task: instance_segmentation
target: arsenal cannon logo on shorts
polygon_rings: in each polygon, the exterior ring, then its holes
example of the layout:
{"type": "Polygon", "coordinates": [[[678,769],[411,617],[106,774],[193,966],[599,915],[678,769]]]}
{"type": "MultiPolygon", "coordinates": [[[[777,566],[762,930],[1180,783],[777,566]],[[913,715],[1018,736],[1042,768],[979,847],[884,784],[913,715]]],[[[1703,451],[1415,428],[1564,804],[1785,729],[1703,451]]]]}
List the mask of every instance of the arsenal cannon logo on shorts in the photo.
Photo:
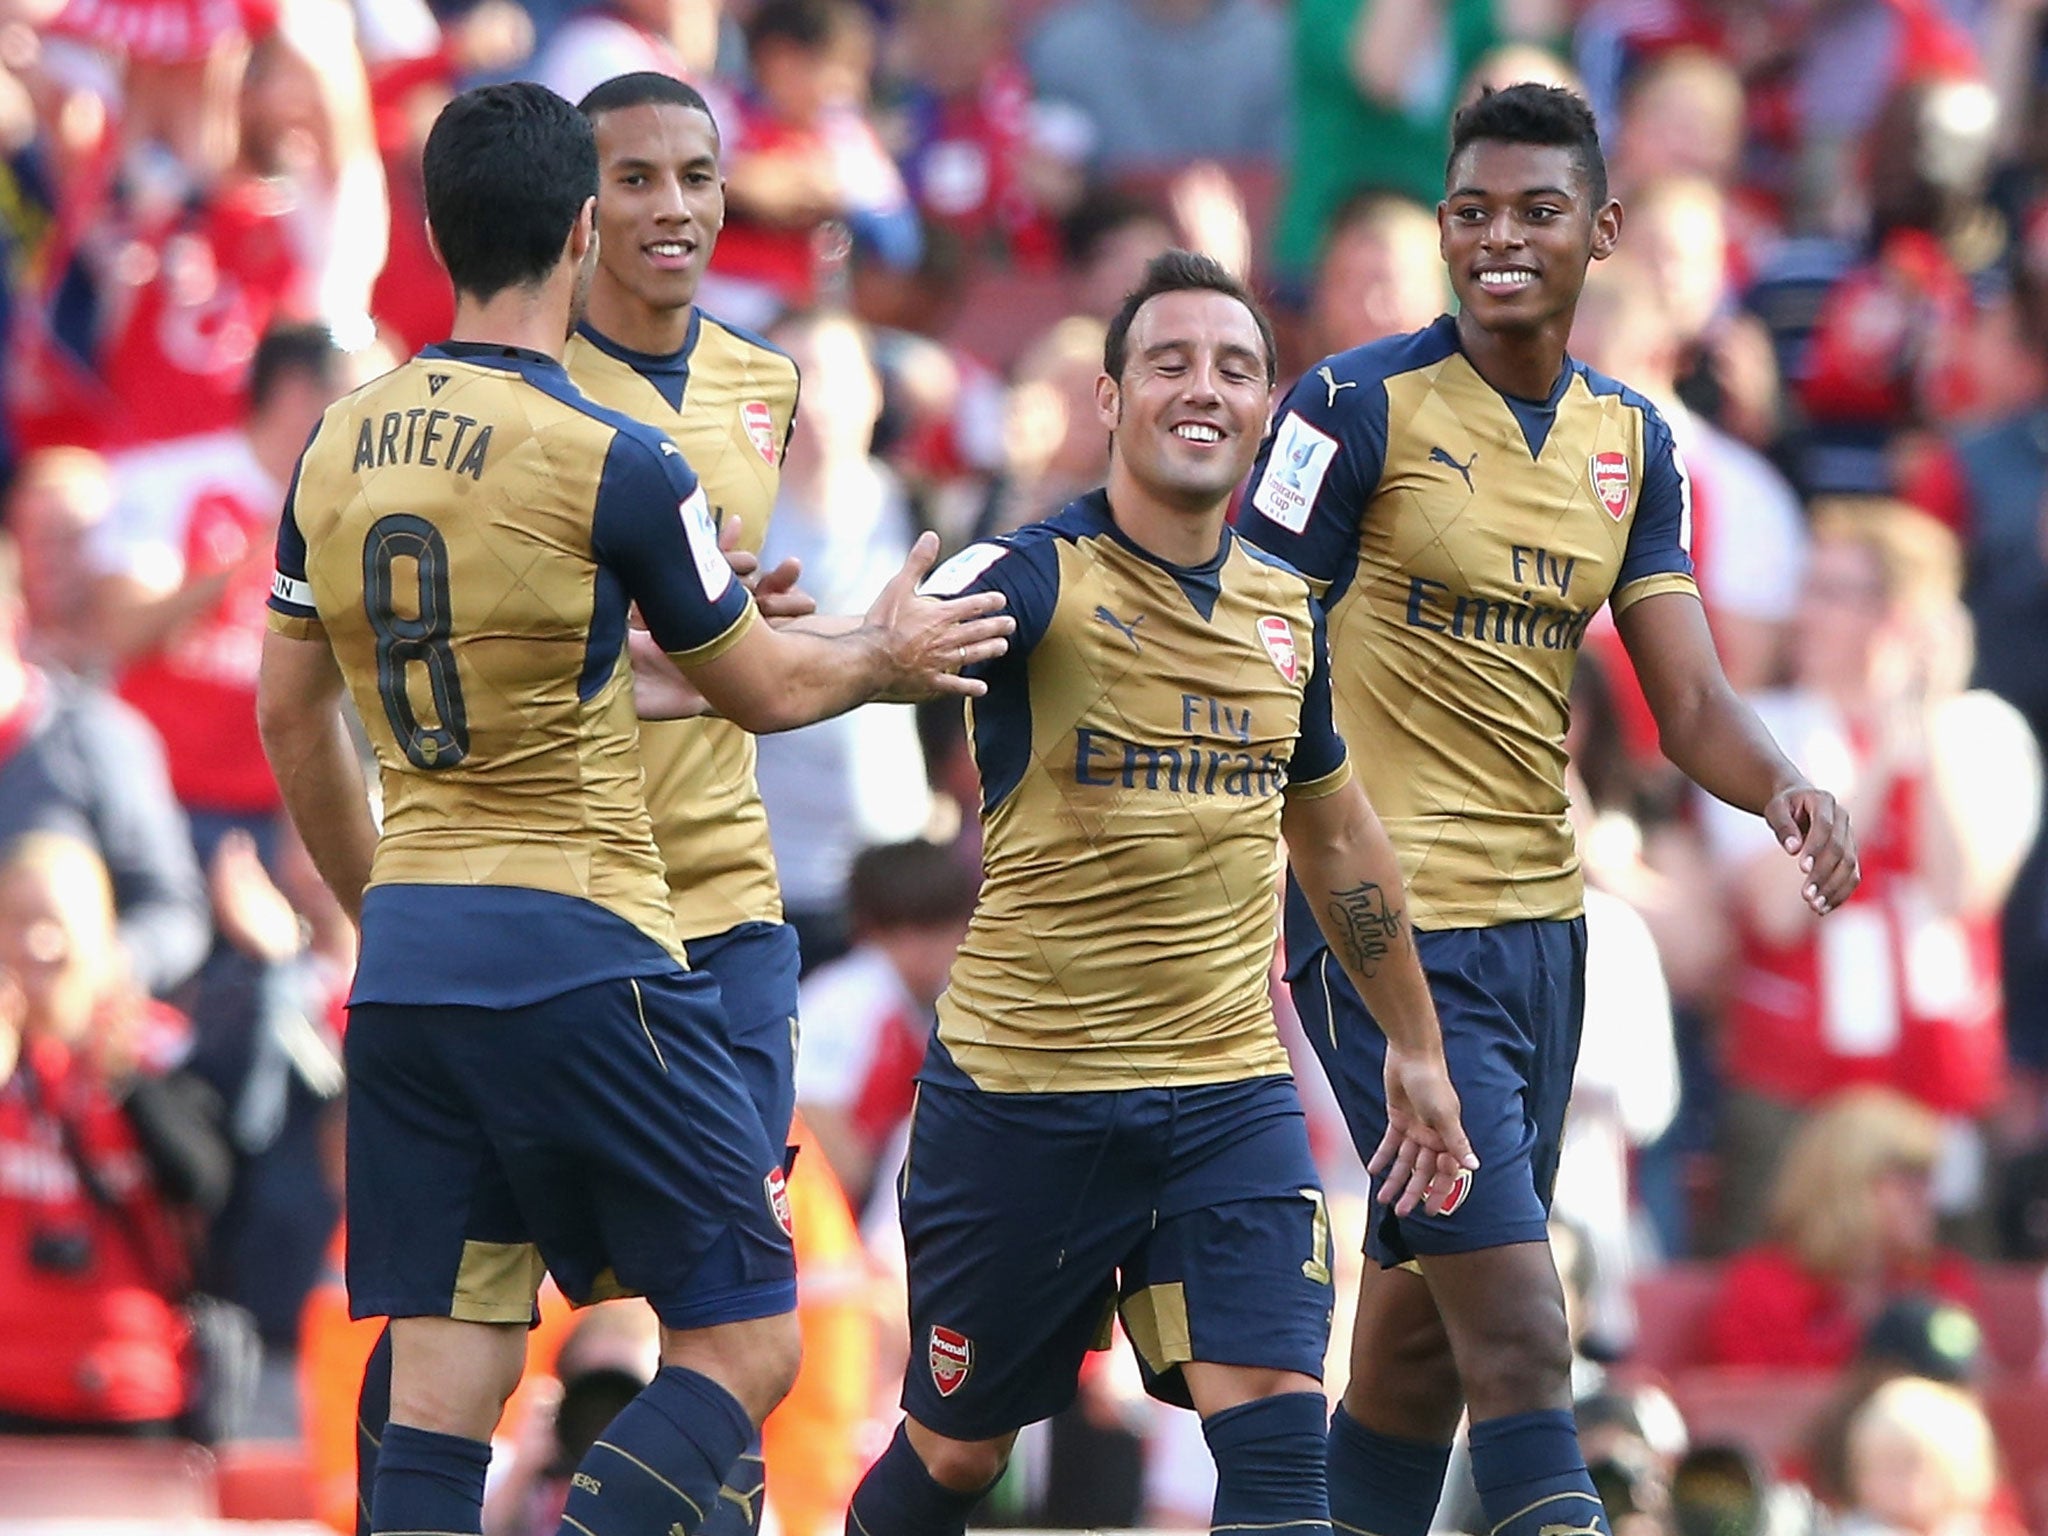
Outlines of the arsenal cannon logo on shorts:
{"type": "Polygon", "coordinates": [[[934,1383],[942,1397],[950,1397],[965,1381],[971,1372],[973,1361],[973,1343],[966,1336],[951,1329],[934,1325],[930,1331],[928,1354],[929,1366],[934,1383]]]}

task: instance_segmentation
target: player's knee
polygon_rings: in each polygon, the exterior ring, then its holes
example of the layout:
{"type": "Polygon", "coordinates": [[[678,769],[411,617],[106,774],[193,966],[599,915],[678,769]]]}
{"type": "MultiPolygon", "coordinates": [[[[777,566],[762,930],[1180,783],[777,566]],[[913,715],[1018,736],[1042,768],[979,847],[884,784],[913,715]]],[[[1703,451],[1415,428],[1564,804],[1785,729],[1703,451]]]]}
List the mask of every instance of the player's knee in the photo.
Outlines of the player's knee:
{"type": "Polygon", "coordinates": [[[1476,1419],[1568,1404],[1572,1349],[1561,1302],[1541,1295],[1503,1297],[1500,1306],[1473,1320],[1471,1328],[1461,1330],[1460,1373],[1476,1419]]]}
{"type": "Polygon", "coordinates": [[[1015,1436],[985,1441],[959,1441],[940,1436],[913,1420],[907,1420],[906,1435],[930,1478],[942,1487],[957,1493],[978,1493],[990,1487],[1007,1467],[1015,1436]]]}
{"type": "Polygon", "coordinates": [[[774,1316],[700,1329],[663,1333],[662,1364],[681,1367],[709,1377],[733,1395],[758,1426],[792,1389],[801,1363],[801,1334],[794,1311],[774,1316]]]}

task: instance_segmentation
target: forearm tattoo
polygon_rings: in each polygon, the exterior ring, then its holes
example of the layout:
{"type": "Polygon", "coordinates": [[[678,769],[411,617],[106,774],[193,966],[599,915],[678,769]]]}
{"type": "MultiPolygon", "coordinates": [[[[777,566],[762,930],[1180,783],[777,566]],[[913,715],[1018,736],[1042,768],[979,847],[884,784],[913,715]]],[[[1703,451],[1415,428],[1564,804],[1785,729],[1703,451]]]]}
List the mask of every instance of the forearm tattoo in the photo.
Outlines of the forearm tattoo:
{"type": "Polygon", "coordinates": [[[1380,885],[1368,882],[1332,894],[1327,911],[1334,920],[1340,957],[1346,967],[1367,978],[1375,977],[1380,964],[1401,939],[1405,920],[1403,912],[1390,906],[1380,885]]]}

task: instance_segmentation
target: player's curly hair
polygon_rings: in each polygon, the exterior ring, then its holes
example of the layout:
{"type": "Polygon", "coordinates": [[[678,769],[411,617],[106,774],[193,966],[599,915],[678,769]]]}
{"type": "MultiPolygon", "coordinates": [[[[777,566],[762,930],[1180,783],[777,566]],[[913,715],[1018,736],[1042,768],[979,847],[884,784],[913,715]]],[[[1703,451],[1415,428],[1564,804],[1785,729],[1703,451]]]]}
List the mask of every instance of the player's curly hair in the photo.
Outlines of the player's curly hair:
{"type": "Polygon", "coordinates": [[[1488,141],[1561,147],[1571,149],[1585,178],[1593,207],[1604,205],[1608,197],[1607,171],[1595,115],[1585,99],[1567,88],[1526,81],[1500,90],[1490,89],[1459,111],[1453,120],[1450,152],[1446,164],[1446,175],[1470,143],[1488,141]]]}
{"type": "Polygon", "coordinates": [[[1129,293],[1106,330],[1103,369],[1112,379],[1121,380],[1127,358],[1128,332],[1142,306],[1159,295],[1183,291],[1215,291],[1237,300],[1251,313],[1261,338],[1269,387],[1276,380],[1276,341],[1268,318],[1247,286],[1215,259],[1189,250],[1171,249],[1151,259],[1138,287],[1129,293]]]}

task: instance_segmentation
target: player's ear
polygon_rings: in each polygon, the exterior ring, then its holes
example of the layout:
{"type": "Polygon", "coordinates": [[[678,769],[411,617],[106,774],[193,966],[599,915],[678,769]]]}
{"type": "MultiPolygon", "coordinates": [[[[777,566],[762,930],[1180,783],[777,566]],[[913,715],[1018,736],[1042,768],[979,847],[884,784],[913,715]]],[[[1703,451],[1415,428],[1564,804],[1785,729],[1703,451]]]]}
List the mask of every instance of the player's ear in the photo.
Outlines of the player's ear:
{"type": "Polygon", "coordinates": [[[1099,374],[1096,384],[1096,401],[1099,421],[1106,429],[1113,431],[1119,426],[1121,417],[1121,394],[1119,382],[1106,373],[1099,374]]]}
{"type": "Polygon", "coordinates": [[[447,269],[447,264],[441,253],[437,239],[430,220],[423,219],[422,223],[425,230],[429,247],[435,261],[445,273],[447,269]]]}
{"type": "Polygon", "coordinates": [[[1623,222],[1623,208],[1618,200],[1611,198],[1594,213],[1591,256],[1595,260],[1604,260],[1611,256],[1617,248],[1623,222]]]}
{"type": "Polygon", "coordinates": [[[570,232],[566,254],[574,264],[580,265],[596,240],[596,200],[594,196],[586,199],[570,232]]]}

